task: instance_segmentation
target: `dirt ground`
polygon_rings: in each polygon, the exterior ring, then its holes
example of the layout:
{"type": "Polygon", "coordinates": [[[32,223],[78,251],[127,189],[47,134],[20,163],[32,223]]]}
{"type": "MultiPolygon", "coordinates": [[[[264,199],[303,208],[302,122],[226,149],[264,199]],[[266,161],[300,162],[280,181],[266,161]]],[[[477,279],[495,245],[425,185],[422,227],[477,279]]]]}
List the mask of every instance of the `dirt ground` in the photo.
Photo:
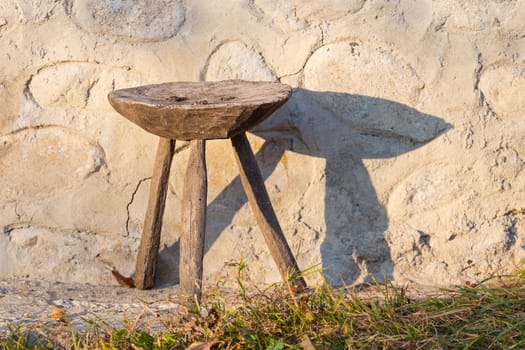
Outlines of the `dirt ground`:
{"type": "MultiPolygon", "coordinates": [[[[38,323],[51,327],[67,327],[72,330],[81,331],[89,329],[91,321],[95,320],[96,324],[119,328],[125,327],[128,320],[133,326],[153,332],[165,330],[164,323],[180,309],[179,290],[178,285],[160,287],[150,290],[142,290],[126,288],[118,286],[107,286],[51,281],[41,281],[18,278],[0,280],[0,335],[7,333],[10,327],[16,327],[38,323]],[[63,315],[67,322],[57,321],[57,313],[63,315]]],[[[349,287],[348,292],[354,292],[361,298],[384,299],[384,287],[372,285],[372,286],[349,287]]],[[[411,299],[420,299],[439,294],[439,289],[435,288],[411,285],[405,288],[405,292],[411,299]]],[[[226,289],[220,291],[223,300],[229,304],[238,301],[238,291],[226,289]]],[[[209,291],[211,287],[204,286],[205,291],[209,291]]]]}
{"type": "Polygon", "coordinates": [[[16,327],[36,322],[52,325],[56,323],[52,313],[59,309],[63,310],[69,326],[75,330],[82,330],[89,327],[89,319],[116,327],[125,327],[125,318],[139,327],[147,327],[152,330],[162,330],[162,321],[178,308],[177,296],[178,292],[178,286],[165,287],[146,291],[115,286],[102,286],[44,281],[27,280],[16,278],[0,281],[0,333],[7,332],[9,325],[16,327]]]}

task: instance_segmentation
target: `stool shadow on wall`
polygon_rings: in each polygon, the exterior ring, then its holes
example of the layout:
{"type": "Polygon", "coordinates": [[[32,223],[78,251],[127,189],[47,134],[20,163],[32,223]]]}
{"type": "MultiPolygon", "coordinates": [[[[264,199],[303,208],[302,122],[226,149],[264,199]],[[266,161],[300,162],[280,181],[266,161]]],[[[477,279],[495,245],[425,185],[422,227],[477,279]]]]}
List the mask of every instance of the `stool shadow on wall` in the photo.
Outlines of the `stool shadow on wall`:
{"type": "MultiPolygon", "coordinates": [[[[296,152],[302,155],[319,158],[324,165],[313,170],[311,186],[324,186],[320,193],[324,193],[324,203],[312,203],[321,199],[317,197],[308,199],[305,195],[295,210],[289,207],[291,216],[283,217],[277,202],[273,203],[284,231],[295,254],[297,245],[288,229],[296,224],[287,220],[302,220],[304,225],[299,239],[305,240],[305,236],[311,236],[307,244],[316,245],[321,261],[312,261],[322,264],[325,276],[330,284],[336,286],[370,282],[373,276],[381,281],[385,277],[392,277],[393,263],[385,235],[388,225],[388,216],[385,208],[380,202],[363,159],[387,159],[412,151],[429,142],[452,127],[441,119],[418,111],[405,105],[384,99],[344,93],[311,91],[303,89],[294,89],[291,99],[268,119],[250,132],[265,140],[256,155],[263,176],[266,180],[275,171],[285,152],[296,152]],[[307,207],[311,206],[324,207],[324,223],[315,222],[321,216],[307,207]],[[303,210],[311,216],[301,214],[303,210]]],[[[208,219],[205,248],[209,249],[219,236],[231,223],[234,216],[247,201],[238,175],[208,206],[208,219]]],[[[178,243],[162,252],[160,256],[177,255],[178,243]]],[[[313,260],[298,256],[297,260],[302,269],[310,268],[300,262],[313,260]]],[[[176,259],[170,259],[171,272],[175,274],[174,265],[176,259]]],[[[164,272],[159,274],[163,278],[178,278],[178,276],[167,276],[164,272]]],[[[159,270],[168,271],[166,267],[159,266],[159,270]]],[[[309,191],[307,183],[302,193],[309,191]]]]}

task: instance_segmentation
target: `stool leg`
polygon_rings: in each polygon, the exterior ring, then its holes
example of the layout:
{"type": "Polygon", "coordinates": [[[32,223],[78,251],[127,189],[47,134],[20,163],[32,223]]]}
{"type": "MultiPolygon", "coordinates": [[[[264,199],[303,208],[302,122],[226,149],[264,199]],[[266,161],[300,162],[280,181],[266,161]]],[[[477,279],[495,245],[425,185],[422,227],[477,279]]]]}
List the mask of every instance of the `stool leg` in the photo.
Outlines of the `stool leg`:
{"type": "Polygon", "coordinates": [[[169,174],[175,147],[175,140],[160,137],[158,145],[150,188],[147,212],[146,212],[143,231],[139,247],[134,281],[137,288],[146,289],[153,287],[154,283],[156,268],[165,203],[167,193],[169,174]]]}
{"type": "MultiPolygon", "coordinates": [[[[240,174],[241,181],[257,221],[263,234],[270,251],[283,279],[287,281],[291,273],[299,273],[300,271],[290,248],[287,243],[274,211],[264,184],[263,179],[245,133],[241,133],[231,139],[232,144],[240,174]]],[[[306,281],[301,277],[292,282],[299,287],[306,287],[306,281]]]]}
{"type": "Polygon", "coordinates": [[[180,256],[179,269],[180,287],[182,295],[186,297],[191,297],[190,302],[195,298],[199,303],[201,298],[202,286],[204,244],[206,220],[207,198],[207,175],[205,159],[205,140],[192,140],[190,143],[190,156],[185,176],[182,210],[182,234],[180,240],[180,256]]]}

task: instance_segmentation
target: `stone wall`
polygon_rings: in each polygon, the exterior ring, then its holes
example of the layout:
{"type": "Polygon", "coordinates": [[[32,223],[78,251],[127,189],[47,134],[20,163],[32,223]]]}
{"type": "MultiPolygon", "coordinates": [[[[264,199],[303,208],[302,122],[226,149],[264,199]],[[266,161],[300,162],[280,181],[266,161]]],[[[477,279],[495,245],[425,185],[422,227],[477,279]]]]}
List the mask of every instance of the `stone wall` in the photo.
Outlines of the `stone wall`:
{"type": "MultiPolygon", "coordinates": [[[[295,87],[292,99],[249,136],[283,229],[302,268],[323,267],[327,279],[335,285],[358,283],[386,275],[396,281],[438,285],[459,284],[517,268],[525,252],[525,0],[391,0],[217,0],[0,0],[0,229],[0,277],[18,276],[104,284],[114,283],[104,266],[114,266],[127,275],[133,273],[157,140],[112,111],[105,96],[114,89],[166,81],[239,79],[279,81],[295,87]]],[[[245,260],[250,275],[263,285],[280,279],[243,194],[228,141],[208,142],[209,203],[205,263],[205,280],[214,283],[235,270],[230,263],[245,260]]],[[[185,143],[179,142],[172,170],[159,266],[161,282],[176,281],[182,181],[187,155],[185,143]]],[[[321,281],[319,274],[313,274],[309,282],[321,281]]]]}

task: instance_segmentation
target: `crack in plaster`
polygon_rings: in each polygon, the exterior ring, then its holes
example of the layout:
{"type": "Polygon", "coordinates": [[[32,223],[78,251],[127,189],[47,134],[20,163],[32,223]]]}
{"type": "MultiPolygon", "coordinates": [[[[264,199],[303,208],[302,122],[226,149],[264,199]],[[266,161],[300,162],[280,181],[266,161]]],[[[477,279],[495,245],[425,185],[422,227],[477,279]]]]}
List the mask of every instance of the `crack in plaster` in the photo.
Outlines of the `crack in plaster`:
{"type": "Polygon", "coordinates": [[[133,203],[135,199],[135,197],[139,190],[142,183],[148,180],[151,180],[152,177],[145,177],[147,178],[140,179],[132,193],[130,201],[127,203],[126,208],[127,215],[125,227],[126,227],[126,233],[125,237],[129,237],[130,235],[129,228],[129,224],[131,219],[130,214],[130,208],[133,203]]]}
{"type": "Polygon", "coordinates": [[[16,216],[18,221],[22,220],[21,219],[21,215],[18,211],[18,203],[15,202],[14,205],[14,212],[16,216]]]}
{"type": "Polygon", "coordinates": [[[482,74],[484,67],[483,59],[482,54],[479,50],[480,49],[476,48],[478,51],[477,60],[477,64],[476,68],[474,72],[475,76],[474,91],[476,91],[479,95],[479,105],[481,106],[486,105],[488,106],[484,95],[482,91],[479,86],[481,79],[482,74]]]}
{"type": "MultiPolygon", "coordinates": [[[[307,55],[301,68],[299,68],[296,72],[284,74],[277,77],[277,78],[280,83],[282,78],[290,77],[301,74],[304,74],[304,70],[310,59],[313,54],[319,49],[325,45],[325,33],[323,29],[323,24],[319,24],[317,27],[319,28],[321,35],[321,36],[320,40],[313,45],[310,51],[307,55]]],[[[299,86],[302,86],[304,78],[305,77],[301,77],[299,82],[299,86]]]]}
{"type": "Polygon", "coordinates": [[[84,102],[84,106],[82,107],[86,107],[89,101],[90,95],[91,95],[91,91],[99,81],[99,78],[96,78],[88,87],[86,91],[85,101],[84,102]]]}

